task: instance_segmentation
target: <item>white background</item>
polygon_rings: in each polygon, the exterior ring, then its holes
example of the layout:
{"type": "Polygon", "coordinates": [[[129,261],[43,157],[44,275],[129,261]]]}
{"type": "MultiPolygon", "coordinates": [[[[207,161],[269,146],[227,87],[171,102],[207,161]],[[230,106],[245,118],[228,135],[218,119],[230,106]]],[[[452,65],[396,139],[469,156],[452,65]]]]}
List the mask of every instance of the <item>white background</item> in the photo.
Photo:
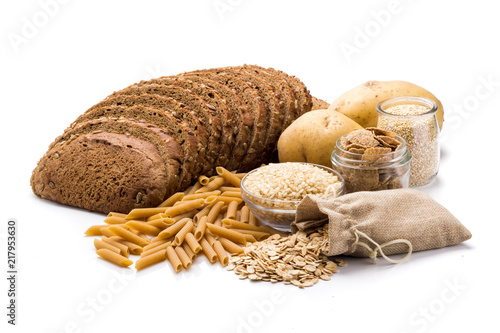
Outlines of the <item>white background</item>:
{"type": "Polygon", "coordinates": [[[66,332],[138,332],[182,329],[210,332],[300,332],[321,330],[325,332],[472,332],[488,327],[498,330],[499,288],[497,270],[499,225],[498,134],[500,92],[499,43],[500,20],[493,1],[372,1],[248,1],[242,0],[166,1],[83,1],[27,0],[3,2],[0,6],[1,38],[1,167],[0,215],[1,227],[0,268],[6,273],[6,223],[9,217],[18,219],[18,326],[7,325],[7,287],[5,273],[0,274],[0,328],[7,332],[66,332]],[[453,247],[413,254],[409,261],[399,265],[354,258],[328,282],[321,281],[312,288],[300,289],[290,286],[237,280],[237,276],[199,257],[189,270],[176,275],[166,263],[137,273],[132,269],[119,269],[95,257],[92,240],[82,235],[88,226],[101,223],[104,216],[38,199],[28,186],[31,172],[51,141],[88,108],[112,92],[140,80],[190,70],[246,63],[271,66],[298,76],[315,95],[330,102],[345,91],[368,80],[406,80],[427,88],[443,102],[447,118],[443,133],[441,170],[436,181],[424,190],[455,214],[474,235],[470,241],[453,247]]]}

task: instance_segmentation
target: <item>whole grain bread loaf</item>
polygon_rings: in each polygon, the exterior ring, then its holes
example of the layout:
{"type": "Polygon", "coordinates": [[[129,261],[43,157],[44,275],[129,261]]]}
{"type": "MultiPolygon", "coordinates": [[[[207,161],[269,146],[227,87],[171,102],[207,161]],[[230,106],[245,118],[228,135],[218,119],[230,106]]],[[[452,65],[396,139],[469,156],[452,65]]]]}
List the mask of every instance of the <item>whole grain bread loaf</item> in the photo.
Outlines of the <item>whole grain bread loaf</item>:
{"type": "Polygon", "coordinates": [[[113,211],[126,213],[134,208],[156,206],[173,193],[185,190],[202,175],[209,175],[219,166],[245,173],[263,163],[269,163],[275,154],[277,141],[283,130],[302,114],[314,108],[324,106],[323,101],[314,99],[300,80],[279,70],[252,65],[245,65],[200,70],[136,83],[112,94],[83,113],[53,142],[32,173],[31,186],[36,196],[60,203],[105,213],[113,211]]]}

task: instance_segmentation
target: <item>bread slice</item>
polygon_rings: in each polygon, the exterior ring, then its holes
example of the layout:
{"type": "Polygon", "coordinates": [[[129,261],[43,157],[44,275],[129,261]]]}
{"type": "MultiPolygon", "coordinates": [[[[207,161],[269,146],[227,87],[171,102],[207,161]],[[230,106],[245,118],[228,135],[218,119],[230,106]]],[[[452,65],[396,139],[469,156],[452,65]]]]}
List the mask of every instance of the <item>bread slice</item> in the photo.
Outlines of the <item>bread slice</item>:
{"type": "Polygon", "coordinates": [[[207,161],[203,173],[211,172],[216,166],[216,162],[220,149],[219,145],[222,129],[222,121],[218,114],[208,106],[206,102],[197,95],[183,88],[176,86],[169,86],[154,84],[148,84],[140,86],[132,86],[119,91],[110,96],[110,99],[117,95],[133,95],[152,94],[172,98],[184,105],[186,109],[193,110],[196,115],[200,120],[201,124],[205,127],[208,134],[208,140],[207,151],[205,157],[207,161]]]}
{"type": "MultiPolygon", "coordinates": [[[[250,142],[251,134],[251,129],[253,126],[253,116],[247,106],[238,95],[235,90],[228,87],[220,83],[205,77],[197,76],[189,76],[189,80],[200,84],[202,87],[205,86],[218,92],[225,101],[228,108],[228,113],[227,117],[231,120],[232,131],[231,135],[223,138],[222,144],[226,144],[232,148],[229,154],[228,160],[225,166],[228,170],[236,170],[241,162],[250,142]]],[[[179,77],[183,79],[187,78],[179,77]]]]}
{"type": "Polygon", "coordinates": [[[235,90],[247,107],[253,116],[253,125],[251,129],[251,135],[249,143],[243,143],[243,147],[247,150],[244,155],[242,161],[238,163],[240,171],[248,171],[259,165],[259,161],[265,158],[263,154],[265,150],[264,144],[267,134],[266,130],[268,118],[264,101],[260,97],[257,91],[244,81],[231,75],[223,74],[208,73],[183,73],[182,77],[201,76],[216,81],[235,90]]]}
{"type": "Polygon", "coordinates": [[[197,152],[198,139],[194,134],[193,130],[180,120],[172,116],[172,114],[160,109],[138,105],[129,107],[121,105],[119,106],[111,106],[95,108],[81,115],[74,123],[77,124],[90,120],[104,117],[113,118],[122,118],[133,119],[140,122],[152,124],[167,131],[179,144],[183,152],[183,159],[181,165],[180,182],[177,191],[182,191],[190,185],[193,178],[200,176],[201,166],[195,165],[198,163],[197,152]]]}
{"type": "Polygon", "coordinates": [[[73,206],[104,213],[112,211],[126,213],[135,208],[158,206],[166,196],[167,182],[167,176],[163,160],[153,144],[135,137],[122,134],[101,132],[99,133],[89,133],[74,137],[70,140],[57,144],[44,155],[33,172],[31,179],[31,186],[34,194],[42,198],[73,206]]]}
{"type": "Polygon", "coordinates": [[[218,151],[213,153],[216,159],[214,163],[215,166],[226,166],[230,152],[231,152],[235,141],[226,139],[233,136],[234,117],[234,113],[228,106],[225,99],[215,90],[205,85],[194,82],[185,78],[179,77],[171,76],[169,77],[163,77],[146,81],[142,81],[129,87],[141,87],[146,85],[175,86],[185,89],[199,97],[206,102],[207,107],[211,110],[212,116],[216,115],[221,122],[221,127],[216,129],[221,133],[218,144],[218,151]]]}
{"type": "Polygon", "coordinates": [[[122,118],[110,118],[104,117],[96,119],[92,119],[78,124],[70,130],[67,131],[57,139],[57,143],[72,139],[77,135],[91,133],[95,133],[101,131],[112,133],[122,134],[135,137],[153,144],[158,151],[164,162],[167,178],[166,196],[174,193],[182,179],[180,179],[181,169],[181,164],[183,159],[182,150],[178,143],[170,136],[166,130],[161,129],[154,125],[132,119],[122,118]]]}
{"type": "Polygon", "coordinates": [[[95,108],[110,106],[129,106],[127,107],[140,106],[153,107],[168,112],[180,122],[191,128],[198,141],[197,154],[193,157],[198,158],[195,164],[195,168],[193,172],[198,174],[203,174],[203,170],[205,170],[208,163],[205,158],[208,144],[208,134],[206,128],[202,124],[194,111],[186,106],[171,98],[148,94],[142,95],[120,95],[109,97],[90,108],[87,112],[91,112],[95,108]]]}

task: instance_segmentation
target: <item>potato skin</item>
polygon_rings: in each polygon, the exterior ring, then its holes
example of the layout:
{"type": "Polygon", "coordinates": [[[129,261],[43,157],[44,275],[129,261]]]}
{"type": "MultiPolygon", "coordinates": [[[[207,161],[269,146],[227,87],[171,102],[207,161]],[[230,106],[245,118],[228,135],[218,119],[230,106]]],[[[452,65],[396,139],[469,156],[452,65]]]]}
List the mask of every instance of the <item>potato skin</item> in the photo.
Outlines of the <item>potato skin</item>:
{"type": "Polygon", "coordinates": [[[404,81],[368,81],[346,92],[331,103],[328,110],[340,112],[364,127],[377,127],[378,115],[376,109],[376,105],[381,101],[388,98],[399,96],[415,96],[428,98],[434,100],[438,106],[438,110],[436,115],[440,129],[442,129],[444,112],[442,104],[434,95],[425,89],[417,85],[404,81]]]}
{"type": "Polygon", "coordinates": [[[334,150],[337,139],[341,136],[358,129],[362,129],[362,127],[352,120],[338,112],[324,109],[320,109],[305,113],[293,122],[281,135],[278,141],[278,153],[280,162],[306,162],[318,164],[331,167],[331,154],[334,150]]]}

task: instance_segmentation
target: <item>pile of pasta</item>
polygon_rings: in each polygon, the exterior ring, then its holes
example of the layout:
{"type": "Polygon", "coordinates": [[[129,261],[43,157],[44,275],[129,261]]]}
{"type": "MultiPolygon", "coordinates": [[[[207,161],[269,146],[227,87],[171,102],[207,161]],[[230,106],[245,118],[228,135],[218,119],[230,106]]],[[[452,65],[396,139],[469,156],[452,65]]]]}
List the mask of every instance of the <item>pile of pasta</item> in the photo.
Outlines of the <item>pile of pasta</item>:
{"type": "Polygon", "coordinates": [[[259,226],[258,221],[241,198],[240,182],[245,174],[231,172],[222,167],[216,167],[217,175],[212,177],[201,176],[195,184],[183,192],[175,193],[156,208],[137,208],[126,214],[110,212],[104,220],[106,224],[92,226],[84,233],[89,236],[103,236],[93,240],[98,256],[119,266],[128,267],[134,263],[129,258],[130,254],[141,256],[135,263],[135,269],[140,270],[155,264],[168,260],[176,272],[189,267],[197,255],[204,254],[212,264],[218,260],[223,267],[228,264],[230,254],[239,254],[243,252],[243,246],[249,242],[256,242],[269,237],[273,229],[259,226]]]}

